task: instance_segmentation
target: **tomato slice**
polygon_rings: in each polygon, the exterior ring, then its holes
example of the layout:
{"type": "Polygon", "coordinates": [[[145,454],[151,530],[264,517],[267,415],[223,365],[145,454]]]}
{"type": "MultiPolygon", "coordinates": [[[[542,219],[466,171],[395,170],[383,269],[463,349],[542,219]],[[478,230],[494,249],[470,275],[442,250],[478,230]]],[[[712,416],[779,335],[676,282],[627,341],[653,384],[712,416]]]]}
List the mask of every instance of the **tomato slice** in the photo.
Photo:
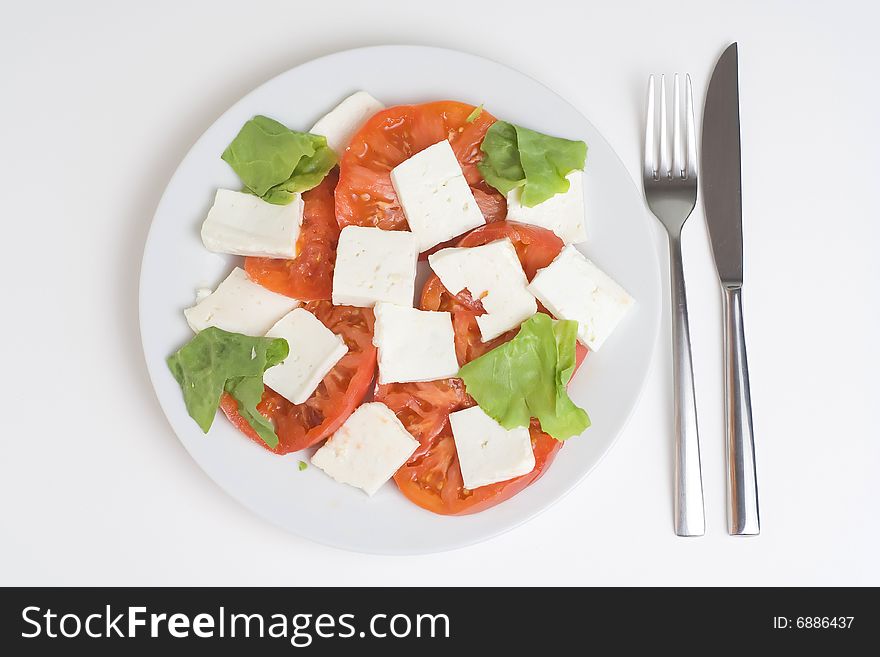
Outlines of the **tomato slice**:
{"type": "Polygon", "coordinates": [[[331,299],[333,272],[340,229],[335,217],[334,190],[338,180],[338,170],[334,169],[319,185],[303,194],[304,209],[302,226],[297,243],[297,256],[293,260],[250,257],[245,258],[245,269],[251,278],[271,290],[303,301],[324,300],[331,299]]]}
{"type": "MultiPolygon", "coordinates": [[[[473,405],[475,401],[465,392],[462,380],[454,378],[427,383],[412,383],[377,386],[376,398],[392,408],[407,428],[421,443],[414,455],[395,475],[395,482],[406,497],[419,506],[439,514],[458,515],[478,512],[508,499],[539,478],[562,446],[561,442],[542,432],[538,423],[534,420],[529,428],[537,467],[527,475],[472,490],[464,488],[448,417],[449,413],[473,405]]],[[[518,331],[514,329],[486,343],[482,342],[476,318],[485,311],[478,300],[474,300],[466,290],[456,296],[447,291],[438,278],[433,274],[423,288],[420,305],[423,310],[439,310],[452,312],[457,358],[462,365],[511,339],[518,331]]],[[[548,265],[562,249],[563,242],[549,230],[503,220],[475,229],[460,239],[457,246],[474,247],[508,236],[512,241],[528,278],[532,278],[537,270],[548,265]]],[[[576,351],[576,366],[580,365],[587,351],[578,343],[576,351]]]]}
{"type": "MultiPolygon", "coordinates": [[[[313,301],[303,306],[311,312],[328,328],[343,338],[349,350],[324,379],[309,399],[302,404],[294,404],[266,386],[258,410],[274,424],[280,443],[271,451],[281,454],[297,451],[316,444],[336,431],[361,402],[365,396],[373,379],[376,363],[376,350],[372,343],[374,318],[372,310],[345,306],[333,306],[329,301],[313,301]]],[[[265,448],[270,449],[238,413],[237,402],[230,396],[224,393],[220,406],[233,424],[247,436],[265,448]]]]}
{"type": "MultiPolygon", "coordinates": [[[[528,279],[531,281],[538,269],[546,267],[557,256],[564,246],[562,240],[551,231],[540,227],[509,221],[498,221],[474,229],[458,240],[457,247],[477,247],[507,237],[513,244],[528,279]]],[[[474,301],[466,290],[455,296],[446,291],[438,277],[432,274],[424,286],[420,304],[423,309],[432,310],[444,310],[453,312],[463,310],[482,314],[483,310],[479,301],[474,301]]]]}
{"type": "Polygon", "coordinates": [[[340,160],[340,177],[336,192],[336,216],[340,226],[352,225],[375,226],[388,230],[407,230],[408,224],[390,180],[390,170],[416,153],[444,139],[448,139],[487,222],[502,220],[506,215],[506,200],[484,181],[476,166],[482,157],[480,145],[486,132],[496,119],[485,110],[469,124],[466,119],[474,111],[474,106],[454,101],[439,101],[417,105],[404,105],[388,108],[375,114],[355,135],[340,160]]]}
{"type": "Polygon", "coordinates": [[[538,479],[545,471],[563,444],[540,430],[534,419],[529,429],[536,463],[535,468],[528,474],[505,481],[470,490],[465,488],[449,423],[445,423],[442,430],[425,449],[421,450],[394,474],[394,479],[399,488],[408,499],[419,506],[435,513],[447,515],[463,515],[482,511],[510,498],[538,479]]]}
{"type": "Polygon", "coordinates": [[[463,381],[457,377],[426,382],[410,383],[400,383],[377,385],[375,392],[375,399],[384,403],[393,410],[409,432],[420,442],[420,446],[411,458],[416,457],[430,446],[432,441],[441,431],[446,423],[450,412],[475,405],[475,401],[465,392],[463,381]]]}
{"type": "MultiPolygon", "coordinates": [[[[438,310],[452,312],[457,354],[460,364],[465,364],[516,336],[516,328],[488,342],[483,343],[475,317],[482,314],[484,310],[479,300],[473,300],[466,289],[455,296],[448,292],[437,276],[433,273],[426,282],[420,300],[420,307],[425,310],[438,310]]],[[[462,237],[456,246],[476,247],[508,236],[512,242],[528,279],[532,279],[539,268],[547,267],[563,248],[563,241],[551,231],[539,227],[507,221],[500,221],[480,227],[462,237]]]]}

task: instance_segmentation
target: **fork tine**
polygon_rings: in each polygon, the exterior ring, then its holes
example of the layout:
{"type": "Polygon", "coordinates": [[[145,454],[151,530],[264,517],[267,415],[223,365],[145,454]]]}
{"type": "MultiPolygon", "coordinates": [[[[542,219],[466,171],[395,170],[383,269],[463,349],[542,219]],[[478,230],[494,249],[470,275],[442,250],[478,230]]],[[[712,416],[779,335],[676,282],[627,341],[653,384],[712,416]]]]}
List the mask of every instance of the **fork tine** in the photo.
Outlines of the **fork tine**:
{"type": "Polygon", "coordinates": [[[673,80],[673,153],[673,173],[676,178],[686,179],[686,164],[684,158],[684,152],[682,128],[681,113],[679,74],[675,72],[673,80]]]}
{"type": "Polygon", "coordinates": [[[660,178],[669,178],[671,175],[671,168],[669,146],[667,120],[667,104],[666,93],[665,74],[661,74],[660,93],[660,178]]]}
{"type": "Polygon", "coordinates": [[[646,118],[644,162],[644,174],[645,179],[657,179],[656,153],[657,149],[654,132],[656,120],[654,106],[655,92],[654,77],[652,74],[649,78],[646,118]]]}
{"type": "Polygon", "coordinates": [[[694,116],[692,84],[689,74],[686,74],[686,130],[687,152],[687,177],[696,179],[697,175],[696,164],[697,161],[694,116]]]}

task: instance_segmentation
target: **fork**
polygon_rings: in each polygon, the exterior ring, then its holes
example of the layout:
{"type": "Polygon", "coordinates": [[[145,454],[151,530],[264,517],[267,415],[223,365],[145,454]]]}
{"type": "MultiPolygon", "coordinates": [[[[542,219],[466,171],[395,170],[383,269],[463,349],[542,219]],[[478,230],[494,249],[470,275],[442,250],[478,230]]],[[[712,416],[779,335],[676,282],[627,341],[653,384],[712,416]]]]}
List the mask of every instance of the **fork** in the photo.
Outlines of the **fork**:
{"type": "Polygon", "coordinates": [[[655,113],[655,83],[653,74],[649,77],[643,179],[644,192],[648,206],[666,229],[669,246],[672,313],[675,463],[675,494],[674,499],[675,531],[678,536],[702,536],[705,530],[705,522],[698,428],[696,410],[686,293],[682,262],[681,239],[682,227],[694,208],[697,196],[697,164],[691,76],[686,75],[686,109],[682,117],[679,75],[675,73],[673,87],[672,154],[668,138],[666,86],[665,75],[661,75],[659,112],[655,113]],[[656,136],[656,128],[659,123],[659,144],[656,136]]]}

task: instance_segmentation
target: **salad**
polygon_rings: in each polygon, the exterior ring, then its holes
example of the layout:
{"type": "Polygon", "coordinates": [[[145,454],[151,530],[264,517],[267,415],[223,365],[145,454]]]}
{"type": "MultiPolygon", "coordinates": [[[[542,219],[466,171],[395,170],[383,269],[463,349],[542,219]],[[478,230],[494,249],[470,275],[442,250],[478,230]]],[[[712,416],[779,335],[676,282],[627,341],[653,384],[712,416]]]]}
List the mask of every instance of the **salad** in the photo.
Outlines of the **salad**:
{"type": "MultiPolygon", "coordinates": [[[[634,303],[629,294],[574,247],[588,239],[583,180],[588,146],[582,141],[548,135],[495,118],[484,107],[449,100],[387,108],[363,90],[343,101],[304,133],[261,115],[247,121],[220,156],[241,179],[241,189],[218,189],[200,231],[206,249],[244,258],[214,290],[197,290],[195,305],[182,311],[195,336],[166,359],[191,417],[207,434],[219,408],[243,435],[278,456],[317,447],[309,461],[331,478],[371,495],[392,480],[407,499],[432,512],[451,515],[479,512],[508,499],[542,476],[566,440],[580,436],[590,425],[589,415],[570,398],[566,389],[588,352],[599,350],[634,303]],[[416,290],[418,270],[430,270],[425,284],[416,290]]],[[[299,453],[299,470],[308,467],[299,453]]]]}

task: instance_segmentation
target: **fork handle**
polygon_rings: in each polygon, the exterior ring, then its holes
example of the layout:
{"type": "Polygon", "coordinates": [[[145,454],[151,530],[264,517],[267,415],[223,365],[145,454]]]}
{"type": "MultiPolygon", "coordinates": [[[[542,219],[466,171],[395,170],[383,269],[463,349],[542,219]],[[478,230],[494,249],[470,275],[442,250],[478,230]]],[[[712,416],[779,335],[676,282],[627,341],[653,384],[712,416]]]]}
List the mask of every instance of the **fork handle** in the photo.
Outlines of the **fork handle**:
{"type": "Polygon", "coordinates": [[[726,424],[728,460],[728,522],[730,535],[756,535],[760,533],[760,524],[748,369],[742,311],[742,291],[740,286],[724,287],[724,356],[726,424]]]}
{"type": "Polygon", "coordinates": [[[672,300],[672,318],[674,405],[675,471],[675,496],[674,501],[675,531],[678,536],[702,536],[705,531],[705,522],[699,439],[695,399],[686,292],[682,262],[681,239],[679,234],[670,236],[670,273],[672,300]]]}

